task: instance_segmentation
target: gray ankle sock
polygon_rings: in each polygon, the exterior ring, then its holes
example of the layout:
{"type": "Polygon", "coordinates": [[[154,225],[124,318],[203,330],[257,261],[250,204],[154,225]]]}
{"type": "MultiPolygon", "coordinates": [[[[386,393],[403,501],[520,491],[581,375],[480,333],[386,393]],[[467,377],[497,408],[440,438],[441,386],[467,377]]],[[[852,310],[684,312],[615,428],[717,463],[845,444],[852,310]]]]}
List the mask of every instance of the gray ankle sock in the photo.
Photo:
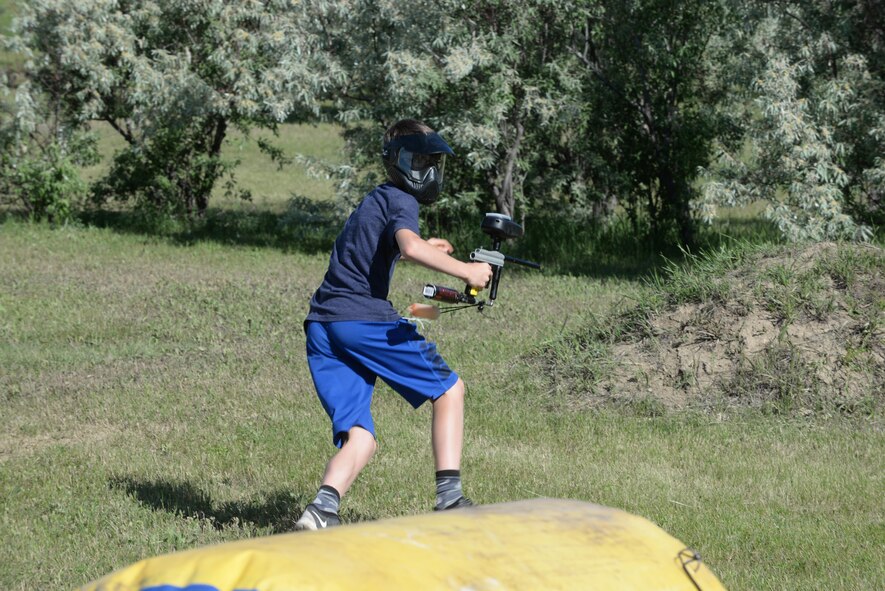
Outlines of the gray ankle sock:
{"type": "Polygon", "coordinates": [[[454,503],[463,496],[461,479],[459,470],[444,470],[436,472],[436,508],[443,509],[454,503]]]}
{"type": "Polygon", "coordinates": [[[311,503],[324,512],[337,514],[339,509],[340,499],[340,495],[335,488],[327,485],[322,485],[319,490],[315,498],[311,503]]]}

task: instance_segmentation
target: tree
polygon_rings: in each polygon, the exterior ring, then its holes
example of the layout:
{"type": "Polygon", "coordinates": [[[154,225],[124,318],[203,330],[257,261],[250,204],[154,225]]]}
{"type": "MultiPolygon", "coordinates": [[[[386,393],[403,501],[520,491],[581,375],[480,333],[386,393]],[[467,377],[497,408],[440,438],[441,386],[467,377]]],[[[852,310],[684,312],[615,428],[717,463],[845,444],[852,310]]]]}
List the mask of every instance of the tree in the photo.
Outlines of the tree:
{"type": "Polygon", "coordinates": [[[307,5],[280,0],[261,2],[233,2],[222,0],[79,0],[35,0],[24,5],[18,28],[18,47],[31,58],[25,74],[37,90],[64,89],[59,113],[70,126],[81,126],[90,121],[106,121],[129,145],[117,156],[109,174],[96,188],[101,197],[134,198],[140,203],[177,211],[204,212],[216,181],[231,173],[232,163],[221,158],[224,140],[232,126],[247,131],[255,126],[275,130],[281,121],[310,119],[318,113],[322,92],[339,73],[305,32],[312,16],[307,5]]]}
{"type": "Polygon", "coordinates": [[[705,186],[703,208],[705,218],[712,219],[717,205],[742,205],[756,201],[767,203],[766,214],[789,239],[868,238],[871,230],[862,223],[881,218],[885,193],[885,108],[885,85],[882,76],[883,47],[881,33],[870,28],[871,3],[806,1],[800,2],[750,3],[740,7],[747,22],[753,23],[753,29],[731,40],[735,60],[743,66],[731,68],[736,88],[745,89],[732,95],[734,109],[744,112],[744,133],[738,142],[722,142],[719,163],[708,171],[709,181],[705,186]]]}
{"type": "Polygon", "coordinates": [[[561,135],[573,105],[577,83],[570,67],[566,33],[571,13],[571,2],[556,0],[475,0],[471,2],[455,2],[450,8],[452,43],[443,56],[445,91],[436,101],[454,138],[470,165],[460,176],[458,189],[463,193],[480,190],[499,212],[516,217],[518,205],[522,216],[534,209],[539,209],[561,196],[562,184],[551,178],[559,174],[548,166],[549,155],[563,139],[561,135]]]}
{"type": "MultiPolygon", "coordinates": [[[[564,0],[479,0],[428,2],[418,0],[406,3],[380,0],[361,0],[337,3],[338,9],[323,25],[330,53],[350,58],[340,66],[348,71],[346,82],[338,91],[335,105],[340,120],[348,127],[347,136],[357,165],[374,163],[378,157],[381,135],[386,127],[403,116],[423,119],[443,132],[458,156],[446,171],[446,194],[450,196],[440,204],[442,208],[494,208],[509,215],[525,212],[556,189],[538,183],[531,198],[524,197],[524,185],[547,172],[533,164],[548,150],[545,143],[559,139],[546,128],[556,125],[561,110],[569,106],[567,86],[570,70],[561,62],[570,59],[565,51],[563,33],[570,3],[564,0]]],[[[368,175],[367,184],[379,180],[377,175],[368,175]]]]}
{"type": "Polygon", "coordinates": [[[699,166],[707,162],[711,142],[725,129],[716,107],[722,98],[721,88],[716,84],[714,46],[710,44],[722,26],[726,15],[720,3],[701,0],[678,2],[668,0],[597,1],[581,2],[571,39],[571,49],[585,75],[581,149],[602,165],[589,175],[603,191],[619,195],[635,223],[640,212],[645,212],[655,234],[674,226],[682,243],[691,245],[695,238],[695,221],[692,214],[693,184],[699,166]]]}

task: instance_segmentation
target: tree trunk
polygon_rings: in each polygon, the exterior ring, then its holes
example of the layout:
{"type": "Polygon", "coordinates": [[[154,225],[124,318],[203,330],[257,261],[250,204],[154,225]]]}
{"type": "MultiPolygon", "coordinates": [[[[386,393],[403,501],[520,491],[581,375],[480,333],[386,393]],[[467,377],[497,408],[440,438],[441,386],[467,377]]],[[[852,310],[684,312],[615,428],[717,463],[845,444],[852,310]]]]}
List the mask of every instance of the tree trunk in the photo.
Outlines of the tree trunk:
{"type": "Polygon", "coordinates": [[[197,215],[201,217],[204,216],[207,209],[212,189],[215,184],[221,149],[226,135],[227,124],[226,119],[219,117],[215,122],[212,131],[212,141],[209,147],[208,152],[210,159],[206,169],[201,171],[202,178],[196,183],[193,200],[196,207],[197,215]]]}
{"type": "Polygon", "coordinates": [[[514,173],[521,143],[524,133],[524,127],[520,122],[516,122],[516,135],[511,146],[508,150],[502,163],[503,170],[499,169],[498,180],[500,184],[493,184],[493,192],[496,203],[497,211],[512,218],[515,212],[514,179],[514,173]]]}
{"type": "Polygon", "coordinates": [[[680,241],[683,246],[693,247],[695,243],[695,227],[690,208],[690,196],[687,190],[675,177],[670,168],[665,166],[660,169],[658,173],[659,188],[665,217],[675,222],[680,236],[680,241]]]}

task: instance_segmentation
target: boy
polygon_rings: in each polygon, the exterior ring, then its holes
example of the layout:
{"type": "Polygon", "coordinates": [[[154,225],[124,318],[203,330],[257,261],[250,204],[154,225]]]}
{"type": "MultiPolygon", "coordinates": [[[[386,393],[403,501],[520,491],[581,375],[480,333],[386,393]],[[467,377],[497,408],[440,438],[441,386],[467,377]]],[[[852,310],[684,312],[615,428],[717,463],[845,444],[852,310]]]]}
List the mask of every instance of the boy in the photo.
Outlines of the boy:
{"type": "Polygon", "coordinates": [[[369,193],[351,215],[335,242],[325,279],[312,298],[305,326],[308,365],[319,397],[332,422],[333,443],[340,448],[327,465],[320,490],[295,524],[295,530],[316,530],[339,524],[339,502],[378,448],[369,403],[378,376],[415,408],[430,399],[433,406],[431,432],[437,487],[435,511],[473,505],[461,492],[460,465],[463,434],[464,384],[414,326],[397,313],[387,298],[396,261],[402,257],[456,278],[475,288],[483,288],[491,278],[492,268],[486,263],[464,263],[451,257],[452,245],[444,239],[423,240],[418,233],[418,205],[434,203],[442,187],[445,157],[454,153],[441,137],[421,121],[406,119],[393,124],[385,133],[382,156],[389,180],[369,193]]]}

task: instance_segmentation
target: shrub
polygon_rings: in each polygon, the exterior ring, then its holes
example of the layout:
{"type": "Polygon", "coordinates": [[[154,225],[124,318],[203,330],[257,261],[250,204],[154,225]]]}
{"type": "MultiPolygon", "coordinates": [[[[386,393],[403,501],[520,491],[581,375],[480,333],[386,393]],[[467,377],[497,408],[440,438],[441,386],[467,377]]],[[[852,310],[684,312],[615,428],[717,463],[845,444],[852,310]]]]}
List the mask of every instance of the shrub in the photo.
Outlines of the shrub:
{"type": "Polygon", "coordinates": [[[70,220],[75,205],[85,199],[88,187],[79,174],[79,166],[96,162],[97,155],[95,138],[81,129],[66,127],[61,123],[53,96],[32,96],[30,86],[25,85],[13,90],[0,83],[0,93],[4,98],[0,112],[0,198],[22,207],[31,219],[46,219],[55,223],[64,223],[70,220]]]}

